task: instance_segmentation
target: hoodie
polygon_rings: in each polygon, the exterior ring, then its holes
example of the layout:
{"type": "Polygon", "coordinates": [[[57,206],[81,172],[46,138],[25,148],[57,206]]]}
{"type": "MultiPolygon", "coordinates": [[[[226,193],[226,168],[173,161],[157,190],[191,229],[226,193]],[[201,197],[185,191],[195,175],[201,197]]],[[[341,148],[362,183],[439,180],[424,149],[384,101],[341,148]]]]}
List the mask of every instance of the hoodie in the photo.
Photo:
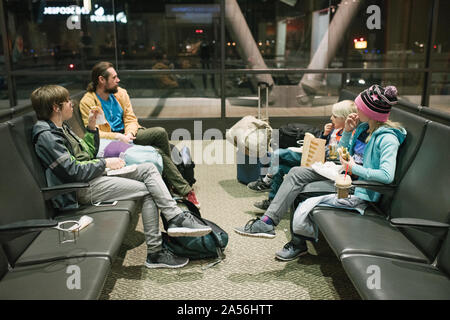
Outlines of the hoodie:
{"type": "MultiPolygon", "coordinates": [[[[49,187],[66,183],[79,182],[87,182],[103,174],[106,164],[105,159],[96,159],[95,157],[98,151],[99,143],[99,137],[98,130],[92,131],[88,129],[83,139],[78,138],[69,127],[64,123],[63,126],[67,133],[71,135],[73,141],[78,141],[80,150],[77,154],[69,140],[65,135],[62,129],[57,127],[52,121],[37,121],[32,130],[32,138],[35,148],[36,153],[44,167],[47,183],[49,187]]],[[[52,201],[55,207],[62,210],[78,208],[75,191],[71,193],[55,197],[52,201]]]]}
{"type": "MultiPolygon", "coordinates": [[[[382,126],[373,132],[371,137],[365,148],[363,156],[363,165],[354,165],[352,168],[352,173],[358,176],[360,180],[370,180],[386,184],[392,183],[395,175],[397,153],[399,147],[406,137],[406,130],[402,128],[397,129],[385,126],[382,126]]],[[[338,147],[346,147],[353,157],[355,144],[357,139],[361,133],[366,131],[369,127],[368,123],[362,123],[358,125],[352,139],[352,133],[344,131],[338,147]]],[[[354,195],[360,198],[372,202],[378,202],[381,194],[367,189],[356,187],[354,195]]]]}

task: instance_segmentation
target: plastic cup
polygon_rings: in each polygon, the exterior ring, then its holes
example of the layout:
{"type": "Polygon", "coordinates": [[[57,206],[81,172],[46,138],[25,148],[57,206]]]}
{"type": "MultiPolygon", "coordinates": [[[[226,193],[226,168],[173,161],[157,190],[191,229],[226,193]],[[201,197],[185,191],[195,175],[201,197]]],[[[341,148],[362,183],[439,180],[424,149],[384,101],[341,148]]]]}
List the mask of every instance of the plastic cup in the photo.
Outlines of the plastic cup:
{"type": "Polygon", "coordinates": [[[337,193],[337,197],[340,199],[349,197],[349,192],[352,185],[352,181],[350,176],[348,174],[347,176],[343,175],[339,175],[336,179],[335,181],[335,185],[337,193]]]}

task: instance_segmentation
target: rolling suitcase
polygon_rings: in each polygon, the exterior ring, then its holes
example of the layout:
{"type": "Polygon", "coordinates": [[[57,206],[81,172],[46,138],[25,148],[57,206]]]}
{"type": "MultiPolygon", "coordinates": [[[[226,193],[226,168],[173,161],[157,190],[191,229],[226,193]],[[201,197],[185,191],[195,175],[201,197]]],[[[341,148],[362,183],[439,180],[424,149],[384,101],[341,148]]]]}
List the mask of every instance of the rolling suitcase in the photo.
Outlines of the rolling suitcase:
{"type": "MultiPolygon", "coordinates": [[[[237,180],[244,184],[254,181],[263,176],[267,173],[267,170],[270,165],[270,155],[267,151],[263,154],[257,154],[255,155],[247,152],[247,150],[240,150],[238,146],[236,158],[237,162],[237,180]]],[[[258,83],[258,119],[268,123],[268,105],[269,87],[267,83],[258,83]],[[261,107],[263,103],[264,98],[265,112],[265,118],[262,119],[261,114],[261,107]]],[[[271,141],[269,136],[267,141],[271,141]]],[[[270,130],[270,136],[271,134],[271,128],[270,130]]]]}

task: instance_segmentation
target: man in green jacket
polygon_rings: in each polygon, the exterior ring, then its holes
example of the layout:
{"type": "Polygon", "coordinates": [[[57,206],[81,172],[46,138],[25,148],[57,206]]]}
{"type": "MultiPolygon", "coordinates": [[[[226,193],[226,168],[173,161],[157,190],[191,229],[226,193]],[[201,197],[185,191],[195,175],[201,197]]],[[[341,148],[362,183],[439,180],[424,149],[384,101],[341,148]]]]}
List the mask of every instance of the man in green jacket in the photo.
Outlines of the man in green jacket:
{"type": "Polygon", "coordinates": [[[55,85],[46,85],[33,91],[31,97],[32,105],[39,121],[33,126],[33,140],[36,152],[46,170],[47,184],[51,186],[74,182],[89,182],[89,187],[70,195],[57,198],[53,204],[61,210],[78,207],[78,201],[82,204],[91,204],[104,201],[143,199],[142,216],[147,247],[147,257],[145,265],[150,268],[175,268],[182,267],[188,263],[189,259],[176,256],[162,247],[162,238],[159,226],[159,219],[158,208],[168,222],[168,234],[172,236],[202,236],[211,232],[211,228],[198,223],[189,212],[183,212],[172,198],[156,167],[151,163],[144,163],[137,166],[136,170],[117,176],[108,176],[104,174],[107,168],[114,170],[124,167],[125,163],[121,158],[96,158],[99,145],[99,132],[95,125],[99,110],[89,112],[87,131],[84,138],[80,139],[64,122],[72,117],[73,111],[72,103],[69,99],[69,93],[65,88],[55,85]]]}

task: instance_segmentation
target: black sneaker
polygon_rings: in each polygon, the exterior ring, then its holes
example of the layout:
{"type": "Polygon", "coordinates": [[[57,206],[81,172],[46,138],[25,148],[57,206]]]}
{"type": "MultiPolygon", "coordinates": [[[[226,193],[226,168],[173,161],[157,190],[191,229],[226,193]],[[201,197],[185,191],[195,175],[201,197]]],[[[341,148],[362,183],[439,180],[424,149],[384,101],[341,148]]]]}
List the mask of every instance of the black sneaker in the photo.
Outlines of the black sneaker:
{"type": "Polygon", "coordinates": [[[266,184],[261,177],[257,181],[255,181],[248,183],[247,187],[252,190],[254,191],[261,192],[269,191],[271,187],[271,184],[266,184]]]}
{"type": "Polygon", "coordinates": [[[271,199],[267,199],[265,200],[259,201],[254,203],[253,205],[257,208],[264,210],[264,211],[268,209],[270,205],[272,200],[271,199]]]}
{"type": "Polygon", "coordinates": [[[168,250],[164,248],[164,249],[154,253],[149,253],[146,260],[145,265],[148,268],[179,268],[183,267],[189,263],[189,259],[184,257],[178,257],[168,250]]]}
{"type": "Polygon", "coordinates": [[[297,245],[297,246],[291,241],[286,244],[285,244],[283,248],[275,254],[276,259],[283,261],[290,261],[296,259],[296,258],[307,254],[308,252],[307,246],[306,243],[303,245],[297,245]]]}
{"type": "Polygon", "coordinates": [[[196,237],[203,236],[208,234],[212,231],[211,227],[202,224],[195,220],[195,217],[189,212],[185,211],[169,221],[168,226],[167,232],[169,236],[176,237],[196,237]]]}

